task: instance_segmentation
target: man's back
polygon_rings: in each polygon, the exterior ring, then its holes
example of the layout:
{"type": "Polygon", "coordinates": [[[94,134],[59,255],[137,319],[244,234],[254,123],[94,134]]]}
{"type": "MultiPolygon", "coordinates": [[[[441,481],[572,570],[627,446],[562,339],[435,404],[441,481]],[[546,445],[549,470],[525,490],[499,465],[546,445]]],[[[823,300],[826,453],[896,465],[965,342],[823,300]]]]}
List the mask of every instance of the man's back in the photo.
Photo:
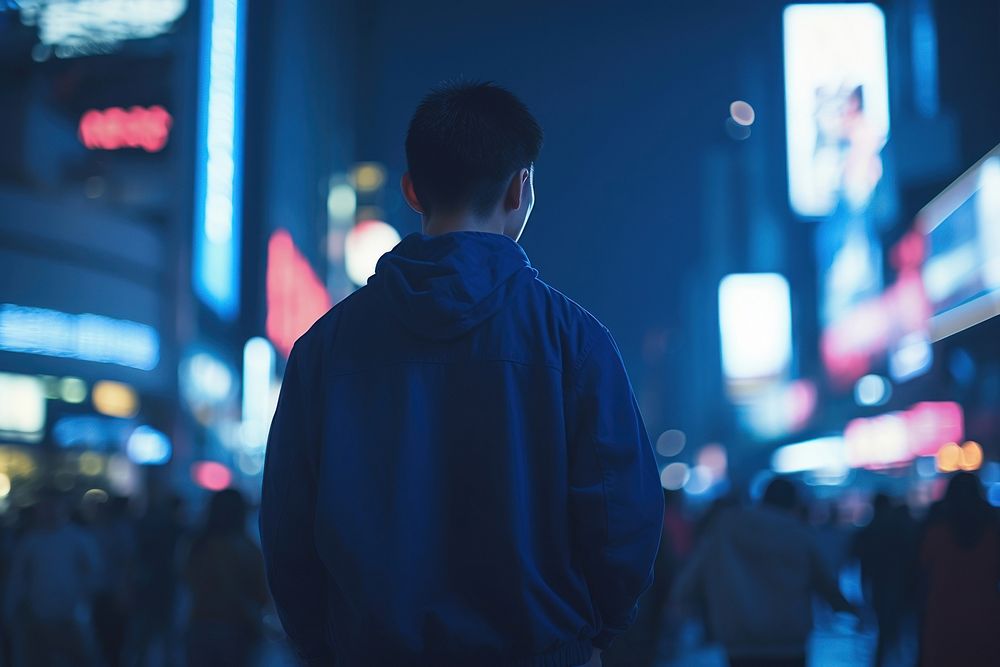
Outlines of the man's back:
{"type": "Polygon", "coordinates": [[[660,528],[661,496],[655,464],[619,355],[606,329],[579,307],[540,281],[517,244],[500,234],[461,232],[432,237],[413,235],[382,260],[370,284],[335,308],[300,340],[292,354],[270,441],[261,521],[271,583],[287,630],[308,659],[336,654],[348,664],[385,665],[579,665],[630,623],[636,598],[648,584],[660,528]],[[302,548],[290,543],[305,534],[316,541],[302,548]]]}

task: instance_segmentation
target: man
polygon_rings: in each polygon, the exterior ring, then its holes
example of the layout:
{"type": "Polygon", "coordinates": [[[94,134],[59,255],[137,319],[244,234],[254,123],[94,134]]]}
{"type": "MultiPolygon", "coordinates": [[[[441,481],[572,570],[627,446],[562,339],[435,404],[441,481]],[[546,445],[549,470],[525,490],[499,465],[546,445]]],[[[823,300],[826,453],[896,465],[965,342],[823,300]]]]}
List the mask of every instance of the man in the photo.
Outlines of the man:
{"type": "Polygon", "coordinates": [[[7,598],[4,602],[4,621],[21,631],[19,652],[25,665],[42,667],[93,664],[92,643],[86,621],[100,567],[97,544],[87,532],[68,520],[64,498],[47,490],[35,507],[35,522],[15,546],[8,582],[7,598]]]}
{"type": "Polygon", "coordinates": [[[855,538],[852,551],[860,566],[861,579],[866,599],[875,614],[878,632],[873,663],[876,667],[891,663],[903,647],[902,639],[908,623],[913,621],[914,600],[913,591],[918,588],[917,565],[918,544],[916,530],[906,505],[895,506],[892,499],[884,493],[877,493],[873,500],[873,515],[869,524],[860,530],[855,538]]]}
{"type": "Polygon", "coordinates": [[[492,84],[458,84],[439,88],[423,100],[412,119],[406,141],[408,170],[401,183],[406,202],[422,216],[423,233],[410,236],[382,258],[369,284],[331,310],[298,341],[289,359],[268,446],[261,511],[261,532],[270,586],[285,628],[300,656],[309,663],[354,666],[571,666],[599,662],[598,653],[633,622],[638,597],[648,587],[660,533],[662,502],[656,464],[618,351],[608,331],[583,309],[539,280],[517,243],[534,204],[533,168],[543,137],[537,122],[514,95],[492,84]]]}
{"type": "Polygon", "coordinates": [[[841,596],[836,580],[827,567],[809,529],[798,516],[799,506],[796,487],[787,480],[778,478],[769,483],[759,507],[727,510],[719,516],[678,581],[675,594],[681,602],[690,602],[699,597],[705,601],[709,627],[725,648],[731,667],[806,667],[806,643],[812,628],[812,595],[819,595],[837,611],[853,611],[852,606],[841,596]]]}

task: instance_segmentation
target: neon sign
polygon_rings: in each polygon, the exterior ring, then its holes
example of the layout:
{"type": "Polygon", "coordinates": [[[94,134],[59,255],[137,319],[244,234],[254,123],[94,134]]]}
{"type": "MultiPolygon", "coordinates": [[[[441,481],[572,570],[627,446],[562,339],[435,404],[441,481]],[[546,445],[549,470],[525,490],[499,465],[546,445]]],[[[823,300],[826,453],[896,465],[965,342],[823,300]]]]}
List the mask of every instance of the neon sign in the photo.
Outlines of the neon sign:
{"type": "Polygon", "coordinates": [[[12,304],[0,304],[0,350],[115,364],[142,370],[153,370],[159,361],[159,337],[157,331],[149,325],[87,313],[73,314],[42,308],[25,307],[12,304]]]}
{"type": "Polygon", "coordinates": [[[148,108],[137,106],[126,109],[119,107],[112,107],[103,111],[97,110],[88,110],[81,118],[79,126],[79,136],[81,141],[88,149],[115,150],[125,148],[140,148],[150,153],[162,150],[167,142],[173,120],[170,114],[161,106],[155,105],[148,108]]]}
{"type": "Polygon", "coordinates": [[[266,277],[267,309],[266,330],[267,336],[282,353],[287,357],[297,339],[320,317],[333,305],[330,296],[305,257],[296,247],[288,231],[282,229],[273,233],[268,245],[268,259],[266,277]]]}
{"type": "Polygon", "coordinates": [[[199,128],[197,148],[193,278],[194,290],[201,300],[225,320],[234,320],[239,308],[239,287],[241,224],[243,72],[244,60],[245,3],[235,0],[205,0],[203,4],[200,80],[199,128]]]}

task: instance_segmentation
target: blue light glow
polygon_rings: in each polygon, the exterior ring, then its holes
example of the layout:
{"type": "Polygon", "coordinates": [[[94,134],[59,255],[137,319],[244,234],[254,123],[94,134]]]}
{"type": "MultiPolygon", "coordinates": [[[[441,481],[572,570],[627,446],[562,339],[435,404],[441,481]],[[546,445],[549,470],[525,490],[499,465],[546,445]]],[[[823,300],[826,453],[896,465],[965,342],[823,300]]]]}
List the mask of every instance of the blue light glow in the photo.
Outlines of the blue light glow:
{"type": "Polygon", "coordinates": [[[165,434],[148,426],[143,425],[136,428],[128,440],[126,447],[127,456],[134,463],[140,465],[161,465],[168,462],[172,454],[172,444],[165,434]]]}
{"type": "Polygon", "coordinates": [[[926,118],[932,118],[937,115],[939,106],[938,93],[938,50],[936,29],[930,0],[913,0],[913,10],[911,30],[911,43],[913,74],[914,103],[919,113],[926,118]]]}
{"type": "Polygon", "coordinates": [[[988,490],[987,495],[989,503],[995,507],[1000,507],[1000,483],[991,484],[988,490]]]}
{"type": "Polygon", "coordinates": [[[55,442],[61,447],[69,448],[74,447],[113,452],[118,450],[125,442],[134,423],[128,420],[90,415],[74,415],[60,418],[53,426],[52,433],[55,442]]]}
{"type": "Polygon", "coordinates": [[[159,359],[159,336],[155,329],[147,325],[88,313],[72,314],[41,308],[26,307],[3,303],[0,307],[0,350],[114,364],[144,370],[155,369],[159,359]]]}
{"type": "Polygon", "coordinates": [[[199,131],[197,152],[193,279],[194,289],[198,296],[223,319],[232,320],[238,314],[241,228],[241,182],[245,7],[241,0],[206,0],[203,4],[200,84],[199,131]]]}

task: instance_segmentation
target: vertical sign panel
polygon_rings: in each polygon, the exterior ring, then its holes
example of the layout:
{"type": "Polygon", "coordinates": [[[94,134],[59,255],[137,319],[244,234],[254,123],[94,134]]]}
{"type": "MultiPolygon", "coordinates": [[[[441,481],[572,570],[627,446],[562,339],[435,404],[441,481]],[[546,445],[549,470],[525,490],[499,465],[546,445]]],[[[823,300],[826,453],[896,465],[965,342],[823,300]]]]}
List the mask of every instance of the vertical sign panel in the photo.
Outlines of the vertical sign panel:
{"type": "Polygon", "coordinates": [[[238,0],[205,0],[203,4],[200,77],[199,118],[195,191],[193,285],[198,297],[224,320],[234,320],[239,310],[240,241],[241,237],[241,183],[245,2],[238,0]]]}

